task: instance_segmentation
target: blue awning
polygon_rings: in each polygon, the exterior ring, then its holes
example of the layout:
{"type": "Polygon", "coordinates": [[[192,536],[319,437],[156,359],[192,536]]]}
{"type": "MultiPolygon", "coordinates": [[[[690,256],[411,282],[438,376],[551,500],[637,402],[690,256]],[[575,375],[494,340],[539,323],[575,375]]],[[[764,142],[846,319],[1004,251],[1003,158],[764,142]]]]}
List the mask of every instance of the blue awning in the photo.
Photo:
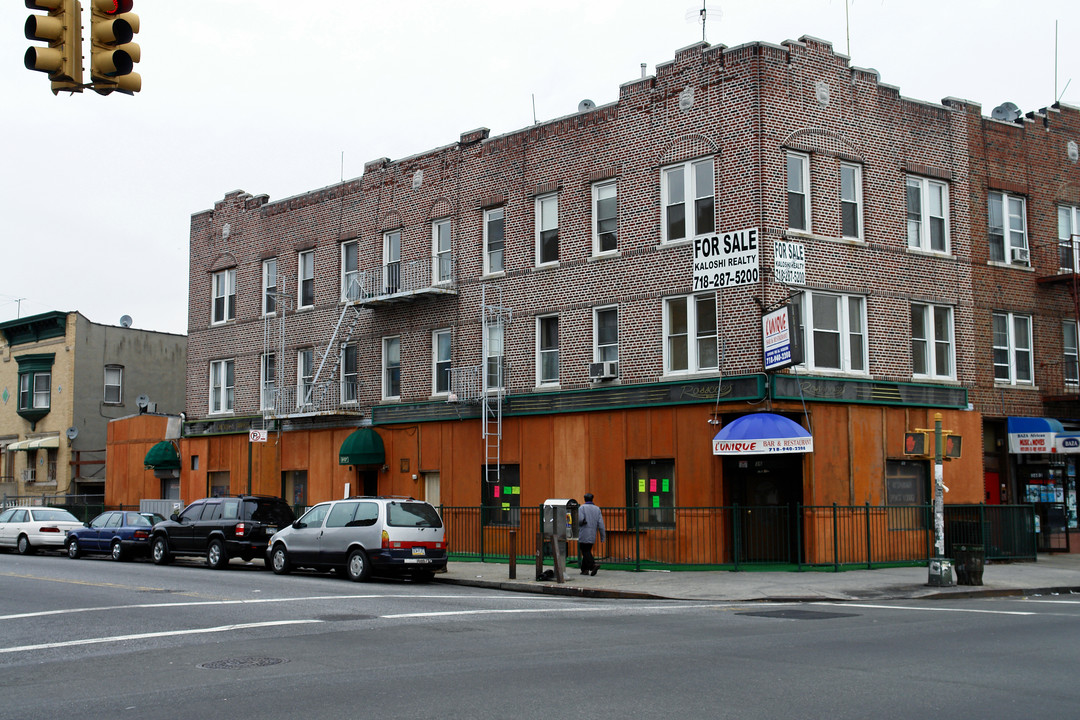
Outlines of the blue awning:
{"type": "Polygon", "coordinates": [[[1057,434],[1064,432],[1064,428],[1060,422],[1053,418],[1037,417],[1007,417],[1007,428],[1009,452],[1015,454],[1042,454],[1054,452],[1054,439],[1057,434]]]}
{"type": "Polygon", "coordinates": [[[813,451],[813,438],[807,430],[797,423],[783,416],[772,413],[760,412],[739,417],[721,429],[713,439],[713,455],[771,454],[780,453],[807,453],[813,451]]]}

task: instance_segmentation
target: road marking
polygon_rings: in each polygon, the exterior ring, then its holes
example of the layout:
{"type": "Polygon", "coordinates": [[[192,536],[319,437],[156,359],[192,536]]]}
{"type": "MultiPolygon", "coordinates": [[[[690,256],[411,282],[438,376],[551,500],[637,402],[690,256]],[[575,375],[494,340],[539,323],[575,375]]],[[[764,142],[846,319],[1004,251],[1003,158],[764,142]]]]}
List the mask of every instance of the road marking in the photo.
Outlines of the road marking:
{"type": "Polygon", "coordinates": [[[818,602],[814,605],[827,605],[840,607],[874,609],[944,612],[986,614],[1026,616],[1036,615],[1039,613],[1024,611],[984,610],[978,609],[935,607],[931,606],[924,607],[889,605],[864,604],[841,602],[818,602]]]}
{"type": "Polygon", "coordinates": [[[232,631],[265,627],[318,623],[323,622],[315,619],[302,619],[300,620],[272,621],[255,623],[237,624],[207,628],[158,632],[84,639],[5,648],[0,648],[0,654],[98,644],[157,638],[232,631]]]}

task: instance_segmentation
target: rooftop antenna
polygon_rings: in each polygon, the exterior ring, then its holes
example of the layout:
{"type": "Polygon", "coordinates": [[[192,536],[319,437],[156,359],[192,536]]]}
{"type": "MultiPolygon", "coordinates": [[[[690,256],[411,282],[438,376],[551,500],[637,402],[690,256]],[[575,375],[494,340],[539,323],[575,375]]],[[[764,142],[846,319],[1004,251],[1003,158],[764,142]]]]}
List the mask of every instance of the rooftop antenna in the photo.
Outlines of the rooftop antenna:
{"type": "Polygon", "coordinates": [[[701,9],[691,8],[686,11],[685,18],[687,22],[695,22],[700,23],[702,31],[702,42],[707,42],[706,35],[706,23],[707,19],[719,19],[723,13],[720,7],[707,5],[705,0],[703,0],[701,9]]]}
{"type": "Polygon", "coordinates": [[[1055,19],[1055,48],[1054,71],[1054,91],[1055,103],[1060,103],[1061,99],[1064,95],[1071,81],[1071,79],[1066,82],[1059,95],[1057,91],[1058,81],[1058,21],[1055,19]]]}
{"type": "Polygon", "coordinates": [[[845,12],[845,21],[846,43],[846,53],[849,58],[851,57],[850,42],[850,35],[849,0],[844,0],[845,12]]]}
{"type": "Polygon", "coordinates": [[[340,176],[340,181],[343,182],[343,163],[344,151],[341,151],[341,155],[340,176]]]}

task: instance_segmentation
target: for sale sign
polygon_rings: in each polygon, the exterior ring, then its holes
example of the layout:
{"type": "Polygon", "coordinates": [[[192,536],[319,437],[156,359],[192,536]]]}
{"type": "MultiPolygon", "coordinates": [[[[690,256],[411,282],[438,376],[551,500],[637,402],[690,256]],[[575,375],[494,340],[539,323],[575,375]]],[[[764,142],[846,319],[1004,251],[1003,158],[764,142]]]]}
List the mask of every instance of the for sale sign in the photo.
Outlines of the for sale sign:
{"type": "Polygon", "coordinates": [[[759,237],[757,228],[749,228],[743,230],[726,232],[719,235],[697,238],[694,243],[693,270],[693,290],[712,290],[756,283],[759,279],[759,237]]]}
{"type": "Polygon", "coordinates": [[[779,240],[774,243],[774,252],[773,275],[776,282],[788,285],[806,285],[806,267],[805,246],[800,243],[779,240]]]}

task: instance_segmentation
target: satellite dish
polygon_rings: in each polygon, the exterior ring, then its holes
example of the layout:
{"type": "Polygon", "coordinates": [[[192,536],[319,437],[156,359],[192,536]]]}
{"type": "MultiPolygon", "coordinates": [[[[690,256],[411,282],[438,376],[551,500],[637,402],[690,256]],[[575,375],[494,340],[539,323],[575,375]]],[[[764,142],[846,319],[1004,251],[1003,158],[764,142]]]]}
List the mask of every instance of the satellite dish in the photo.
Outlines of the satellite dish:
{"type": "Polygon", "coordinates": [[[578,112],[585,112],[595,108],[595,102],[589,99],[584,99],[578,103],[578,112]]]}
{"type": "Polygon", "coordinates": [[[139,408],[144,409],[148,407],[150,402],[149,396],[145,394],[140,394],[136,399],[136,403],[139,408]]]}
{"type": "Polygon", "coordinates": [[[121,326],[125,328],[131,327],[133,320],[130,315],[125,314],[121,317],[120,322],[121,326]]]}
{"type": "Polygon", "coordinates": [[[1006,102],[993,109],[992,114],[992,119],[1010,122],[1015,122],[1021,116],[1021,112],[1017,105],[1011,102],[1006,102]]]}
{"type": "Polygon", "coordinates": [[[74,426],[70,426],[66,431],[66,437],[70,440],[74,440],[78,436],[79,432],[78,428],[74,426]]]}

